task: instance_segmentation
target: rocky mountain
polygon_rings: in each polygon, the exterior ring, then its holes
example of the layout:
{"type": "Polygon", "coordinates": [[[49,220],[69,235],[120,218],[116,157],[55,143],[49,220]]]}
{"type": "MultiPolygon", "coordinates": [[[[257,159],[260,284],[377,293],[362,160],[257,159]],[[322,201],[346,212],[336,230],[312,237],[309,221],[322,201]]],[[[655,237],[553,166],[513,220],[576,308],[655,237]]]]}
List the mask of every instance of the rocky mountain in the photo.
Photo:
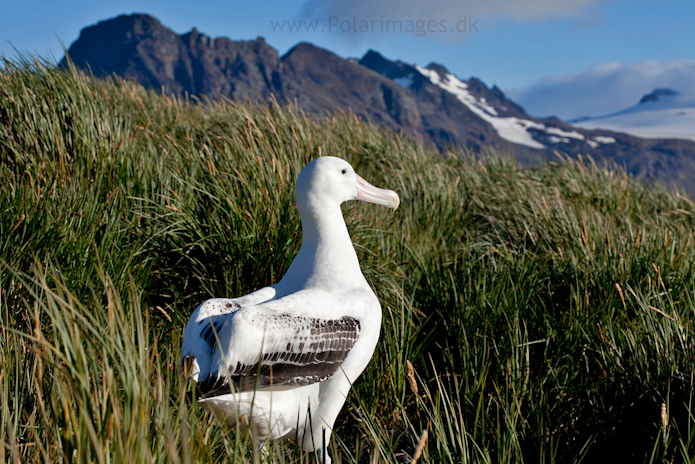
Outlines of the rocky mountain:
{"type": "Polygon", "coordinates": [[[295,101],[303,110],[319,116],[338,109],[349,110],[358,116],[392,129],[412,134],[425,143],[432,143],[443,149],[449,146],[463,146],[477,151],[492,148],[512,153],[522,162],[530,163],[556,159],[556,152],[612,159],[636,175],[682,185],[695,194],[695,142],[675,139],[644,139],[617,132],[574,127],[554,118],[542,120],[534,119],[496,87],[490,88],[476,78],[462,80],[448,71],[443,65],[432,63],[425,67],[390,60],[371,50],[359,60],[342,58],[328,51],[307,43],[300,43],[282,56],[261,38],[250,41],[233,41],[227,38],[211,38],[194,30],[179,36],[149,15],[134,14],[103,21],[84,29],[67,52],[77,67],[90,70],[97,76],[115,74],[136,80],[146,86],[179,96],[191,95],[267,101],[274,99],[281,103],[295,101]]]}
{"type": "Polygon", "coordinates": [[[277,69],[280,61],[279,53],[260,39],[253,41],[233,41],[226,38],[211,39],[194,29],[187,34],[179,35],[163,26],[152,16],[135,14],[128,16],[120,16],[83,29],[78,40],[69,47],[69,55],[77,66],[85,69],[89,67],[96,76],[115,74],[136,80],[146,86],[158,89],[162,88],[168,93],[182,96],[186,93],[193,95],[222,95],[232,98],[250,97],[267,99],[279,89],[277,69]]]}
{"type": "Polygon", "coordinates": [[[307,43],[297,45],[282,57],[260,37],[252,41],[233,41],[227,38],[211,38],[195,30],[179,36],[150,15],[134,14],[121,16],[83,29],[78,40],[69,47],[68,54],[77,67],[91,70],[96,76],[117,75],[135,80],[149,87],[182,97],[186,94],[214,98],[246,99],[267,101],[274,97],[280,103],[296,100],[301,108],[311,113],[321,115],[341,107],[393,129],[410,128],[417,133],[422,131],[414,99],[401,86],[358,64],[307,43]]]}

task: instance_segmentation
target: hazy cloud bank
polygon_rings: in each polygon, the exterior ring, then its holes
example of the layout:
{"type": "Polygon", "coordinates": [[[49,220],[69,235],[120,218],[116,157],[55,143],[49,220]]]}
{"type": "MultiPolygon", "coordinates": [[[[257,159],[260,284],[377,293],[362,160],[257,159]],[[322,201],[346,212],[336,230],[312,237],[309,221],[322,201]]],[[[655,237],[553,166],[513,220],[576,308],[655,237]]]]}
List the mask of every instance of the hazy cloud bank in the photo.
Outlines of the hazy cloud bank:
{"type": "Polygon", "coordinates": [[[657,88],[671,88],[685,94],[695,94],[695,60],[689,59],[667,61],[648,61],[627,65],[614,62],[600,64],[578,73],[546,77],[527,89],[510,89],[505,92],[515,101],[524,107],[531,115],[541,117],[554,115],[566,120],[584,116],[599,116],[623,110],[638,103],[641,97],[657,88]]]}

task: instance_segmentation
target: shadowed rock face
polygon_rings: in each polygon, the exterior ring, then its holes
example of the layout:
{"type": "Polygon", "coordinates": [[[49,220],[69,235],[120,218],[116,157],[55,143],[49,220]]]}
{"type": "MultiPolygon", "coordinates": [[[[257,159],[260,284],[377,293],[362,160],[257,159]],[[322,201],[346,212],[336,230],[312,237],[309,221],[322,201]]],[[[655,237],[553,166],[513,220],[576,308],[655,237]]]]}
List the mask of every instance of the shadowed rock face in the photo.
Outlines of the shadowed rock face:
{"type": "Polygon", "coordinates": [[[146,86],[158,89],[163,88],[167,93],[183,96],[187,93],[191,95],[207,95],[213,98],[221,96],[232,98],[268,99],[274,93],[280,92],[281,85],[279,72],[280,58],[278,52],[259,38],[254,41],[235,41],[225,38],[211,39],[195,30],[179,36],[149,15],[136,14],[128,16],[120,16],[83,29],[79,38],[70,48],[68,53],[75,64],[82,69],[89,67],[96,76],[101,76],[114,74],[135,80],[146,86]]]}
{"type": "Polygon", "coordinates": [[[411,93],[391,80],[352,61],[343,59],[330,52],[307,43],[301,43],[290,50],[282,59],[284,82],[283,90],[286,97],[297,101],[300,107],[313,113],[320,114],[340,108],[349,109],[354,113],[391,128],[408,128],[417,133],[423,132],[417,104],[411,93]]]}
{"type": "MultiPolygon", "coordinates": [[[[307,43],[300,43],[282,57],[260,37],[251,41],[233,41],[227,38],[211,38],[194,30],[179,36],[150,15],[134,14],[114,18],[83,29],[77,41],[70,46],[68,53],[77,67],[91,70],[96,76],[117,75],[135,80],[146,86],[182,97],[187,95],[268,101],[275,99],[282,104],[293,100],[305,111],[319,116],[341,109],[389,128],[411,134],[425,143],[432,143],[441,149],[451,146],[463,146],[477,151],[492,148],[513,153],[522,164],[556,159],[555,152],[611,159],[639,177],[659,180],[668,185],[680,185],[695,194],[695,142],[675,139],[643,139],[608,131],[579,129],[552,118],[539,121],[529,116],[497,87],[489,88],[476,78],[461,81],[472,98],[492,109],[497,118],[516,118],[543,125],[551,130],[578,133],[585,138],[553,137],[553,131],[529,129],[529,135],[545,148],[532,148],[503,138],[493,126],[450,92],[435,84],[413,65],[387,59],[371,49],[360,61],[342,58],[328,51],[307,43]],[[586,143],[597,138],[612,138],[613,143],[586,143]]],[[[425,70],[444,80],[449,73],[444,66],[432,62],[425,70]]]]}

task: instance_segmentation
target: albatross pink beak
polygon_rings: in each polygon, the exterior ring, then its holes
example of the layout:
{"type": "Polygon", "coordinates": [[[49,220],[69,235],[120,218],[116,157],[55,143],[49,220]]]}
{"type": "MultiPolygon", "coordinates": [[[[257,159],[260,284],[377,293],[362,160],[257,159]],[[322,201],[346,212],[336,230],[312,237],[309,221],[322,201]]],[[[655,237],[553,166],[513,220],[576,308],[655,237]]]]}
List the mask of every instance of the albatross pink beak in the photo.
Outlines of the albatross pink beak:
{"type": "Polygon", "coordinates": [[[354,199],[377,204],[389,207],[395,211],[401,202],[397,193],[391,190],[374,187],[360,176],[355,173],[357,194],[354,199]]]}

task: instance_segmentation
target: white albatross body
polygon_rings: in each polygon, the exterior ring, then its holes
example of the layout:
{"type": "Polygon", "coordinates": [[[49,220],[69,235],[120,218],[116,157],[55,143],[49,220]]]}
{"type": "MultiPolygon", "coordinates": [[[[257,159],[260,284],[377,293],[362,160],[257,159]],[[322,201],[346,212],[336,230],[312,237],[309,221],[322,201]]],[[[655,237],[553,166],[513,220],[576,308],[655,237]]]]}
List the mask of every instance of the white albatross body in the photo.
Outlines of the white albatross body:
{"type": "Polygon", "coordinates": [[[363,276],[340,209],[341,202],[354,199],[376,203],[396,209],[400,200],[395,192],[374,187],[358,176],[346,161],[331,156],[314,159],[298,176],[295,194],[302,222],[303,238],[302,246],[283,279],[274,285],[236,299],[212,299],[201,304],[192,315],[185,330],[181,362],[192,361],[191,378],[199,383],[201,394],[198,403],[219,417],[244,428],[253,422],[258,441],[297,437],[308,451],[318,450],[321,462],[330,463],[330,458],[321,454],[324,438],[327,445],[334,424],[352,384],[367,366],[377,344],[381,322],[381,309],[378,299],[363,276]]]}

